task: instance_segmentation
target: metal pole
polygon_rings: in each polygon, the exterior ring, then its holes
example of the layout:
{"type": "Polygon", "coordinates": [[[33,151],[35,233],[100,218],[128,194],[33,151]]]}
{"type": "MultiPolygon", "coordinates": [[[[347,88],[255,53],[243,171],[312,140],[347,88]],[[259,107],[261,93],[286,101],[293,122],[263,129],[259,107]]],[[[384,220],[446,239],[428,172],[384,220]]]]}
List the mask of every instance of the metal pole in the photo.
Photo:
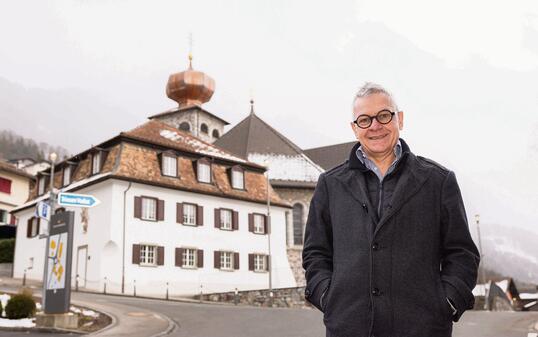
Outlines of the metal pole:
{"type": "MultiPolygon", "coordinates": [[[[42,301],[42,308],[46,313],[46,298],[47,278],[48,266],[50,238],[50,219],[47,223],[46,242],[44,262],[43,278],[42,301]]],[[[50,214],[51,218],[54,213],[55,205],[54,180],[54,169],[55,161],[57,157],[56,153],[52,152],[49,156],[50,161],[51,159],[50,178],[50,185],[49,198],[50,214]]]]}
{"type": "Polygon", "coordinates": [[[123,222],[122,243],[122,274],[121,289],[121,293],[124,294],[125,292],[125,249],[126,221],[126,195],[130,188],[131,188],[132,182],[129,182],[128,188],[124,191],[123,206],[123,222]]]}
{"type": "Polygon", "coordinates": [[[266,224],[268,239],[268,254],[266,263],[268,263],[268,273],[269,281],[268,279],[269,289],[269,305],[272,306],[273,302],[272,280],[272,276],[271,241],[271,223],[270,206],[271,208],[270,201],[270,185],[268,165],[267,166],[267,172],[266,170],[267,176],[266,175],[267,185],[267,224],[266,224]]]}
{"type": "Polygon", "coordinates": [[[482,279],[482,283],[484,288],[484,309],[487,310],[488,308],[487,298],[486,283],[486,274],[484,266],[484,256],[482,250],[481,238],[480,227],[480,216],[479,214],[475,214],[475,219],[477,228],[477,232],[479,248],[480,260],[479,269],[480,275],[482,279]]]}

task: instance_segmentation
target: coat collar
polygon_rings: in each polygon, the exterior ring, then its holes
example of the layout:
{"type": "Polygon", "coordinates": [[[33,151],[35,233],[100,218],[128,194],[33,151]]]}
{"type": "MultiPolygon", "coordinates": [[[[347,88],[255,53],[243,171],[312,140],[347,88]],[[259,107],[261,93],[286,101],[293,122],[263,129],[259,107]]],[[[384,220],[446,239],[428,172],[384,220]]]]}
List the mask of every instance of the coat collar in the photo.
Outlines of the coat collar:
{"type": "Polygon", "coordinates": [[[391,217],[395,215],[408,200],[418,192],[429,177],[431,171],[427,170],[424,166],[419,163],[415,155],[411,152],[409,147],[405,141],[400,138],[402,149],[402,157],[395,170],[402,170],[393,195],[392,203],[392,207],[384,213],[381,219],[377,219],[375,209],[370,202],[365,184],[364,174],[369,169],[356,157],[356,151],[360,143],[355,144],[351,151],[348,163],[348,170],[343,170],[337,177],[346,189],[356,201],[360,203],[361,207],[366,208],[372,221],[377,224],[374,234],[374,237],[381,228],[391,217]]]}

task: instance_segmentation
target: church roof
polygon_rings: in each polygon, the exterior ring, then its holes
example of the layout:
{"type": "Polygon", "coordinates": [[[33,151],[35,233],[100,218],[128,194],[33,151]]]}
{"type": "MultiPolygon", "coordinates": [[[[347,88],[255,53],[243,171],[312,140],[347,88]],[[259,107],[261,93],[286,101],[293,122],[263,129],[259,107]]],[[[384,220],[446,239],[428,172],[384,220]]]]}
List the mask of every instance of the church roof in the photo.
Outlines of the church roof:
{"type": "Polygon", "coordinates": [[[250,114],[222,136],[214,144],[247,159],[249,153],[267,153],[287,155],[297,155],[302,154],[302,150],[291,141],[253,113],[250,114]]]}
{"type": "Polygon", "coordinates": [[[211,117],[216,119],[223,123],[225,125],[229,125],[230,123],[215,115],[200,106],[196,105],[188,105],[190,106],[180,107],[176,107],[160,113],[158,113],[148,117],[150,120],[166,116],[173,114],[184,112],[192,110],[199,110],[205,113],[211,117]]]}
{"type": "Polygon", "coordinates": [[[349,158],[349,155],[352,148],[356,143],[356,141],[349,142],[338,144],[314,148],[304,150],[304,153],[310,158],[317,164],[321,166],[323,169],[328,170],[342,163],[349,158]]]}
{"type": "Polygon", "coordinates": [[[317,181],[319,174],[323,172],[323,169],[304,154],[298,146],[264,121],[254,113],[252,109],[250,114],[216,141],[214,144],[250,161],[263,165],[269,165],[269,174],[271,181],[279,181],[282,185],[286,182],[293,182],[294,185],[307,184],[303,187],[311,187],[312,183],[317,181]]]}

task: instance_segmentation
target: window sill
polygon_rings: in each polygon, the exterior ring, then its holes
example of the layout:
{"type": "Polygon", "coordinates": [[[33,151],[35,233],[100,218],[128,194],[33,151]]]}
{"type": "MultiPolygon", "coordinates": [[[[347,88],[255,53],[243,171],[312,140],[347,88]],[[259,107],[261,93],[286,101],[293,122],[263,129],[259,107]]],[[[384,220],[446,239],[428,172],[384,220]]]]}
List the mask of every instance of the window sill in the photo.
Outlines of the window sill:
{"type": "Polygon", "coordinates": [[[141,216],[140,220],[145,221],[154,222],[158,222],[158,221],[157,219],[153,219],[143,218],[141,216]]]}
{"type": "Polygon", "coordinates": [[[197,224],[182,223],[183,226],[196,227],[198,227],[197,224]]]}
{"type": "Polygon", "coordinates": [[[264,232],[257,232],[256,231],[252,232],[253,234],[260,235],[266,235],[266,233],[264,232]]]}
{"type": "Polygon", "coordinates": [[[199,268],[196,266],[181,266],[182,269],[191,270],[195,270],[199,268]]]}
{"type": "Polygon", "coordinates": [[[233,230],[233,228],[229,228],[219,227],[220,230],[225,231],[232,232],[233,230]]]}
{"type": "Polygon", "coordinates": [[[139,266],[142,267],[148,267],[152,268],[151,267],[155,268],[159,266],[156,264],[140,263],[139,266]]]}
{"type": "Polygon", "coordinates": [[[219,268],[220,271],[227,272],[233,272],[236,270],[232,268],[232,269],[219,268]]]}
{"type": "Polygon", "coordinates": [[[254,273],[259,273],[264,274],[269,272],[266,270],[253,270],[254,273]]]}

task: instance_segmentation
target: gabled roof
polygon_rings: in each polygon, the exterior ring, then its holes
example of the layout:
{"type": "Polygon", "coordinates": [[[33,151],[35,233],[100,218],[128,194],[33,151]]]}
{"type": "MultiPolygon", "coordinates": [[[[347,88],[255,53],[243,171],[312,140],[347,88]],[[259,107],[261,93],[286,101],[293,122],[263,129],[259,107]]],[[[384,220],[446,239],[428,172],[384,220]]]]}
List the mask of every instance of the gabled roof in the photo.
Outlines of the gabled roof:
{"type": "Polygon", "coordinates": [[[328,170],[342,163],[349,158],[350,152],[352,148],[356,143],[356,141],[355,141],[327,146],[308,149],[304,150],[304,153],[317,164],[323,168],[323,169],[328,170]]]}
{"type": "Polygon", "coordinates": [[[216,140],[214,144],[244,158],[248,158],[248,154],[255,153],[290,155],[301,155],[303,151],[296,145],[260,118],[255,113],[250,113],[247,117],[240,122],[221,137],[220,139],[216,140]]]}
{"type": "MultiPolygon", "coordinates": [[[[58,164],[53,178],[55,188],[61,189],[65,191],[74,191],[100,182],[109,179],[118,179],[155,186],[233,199],[265,204],[267,200],[267,180],[264,175],[265,167],[235,156],[211,144],[206,143],[187,133],[171,127],[164,123],[155,120],[151,120],[132,130],[125,132],[104,142],[73,157],[69,160],[76,160],[77,164],[72,175],[71,183],[67,186],[62,186],[62,168],[67,162],[63,161],[58,164]],[[169,150],[177,154],[177,166],[180,177],[170,177],[162,175],[159,154],[169,150]],[[210,158],[212,170],[212,183],[202,183],[198,182],[193,161],[201,158],[210,158]],[[236,165],[240,165],[245,168],[244,175],[245,189],[239,190],[231,187],[229,169],[236,165]],[[104,156],[100,173],[96,175],[91,174],[91,154],[97,149],[104,150],[104,156]]],[[[19,211],[32,206],[38,201],[47,196],[37,196],[37,184],[34,184],[27,203],[12,211],[19,211]]],[[[282,200],[269,185],[269,194],[272,204],[285,207],[291,207],[288,203],[282,200]]]]}
{"type": "Polygon", "coordinates": [[[4,171],[20,176],[33,180],[36,178],[32,175],[23,170],[19,169],[15,166],[7,162],[0,160],[0,171],[4,171]]]}

